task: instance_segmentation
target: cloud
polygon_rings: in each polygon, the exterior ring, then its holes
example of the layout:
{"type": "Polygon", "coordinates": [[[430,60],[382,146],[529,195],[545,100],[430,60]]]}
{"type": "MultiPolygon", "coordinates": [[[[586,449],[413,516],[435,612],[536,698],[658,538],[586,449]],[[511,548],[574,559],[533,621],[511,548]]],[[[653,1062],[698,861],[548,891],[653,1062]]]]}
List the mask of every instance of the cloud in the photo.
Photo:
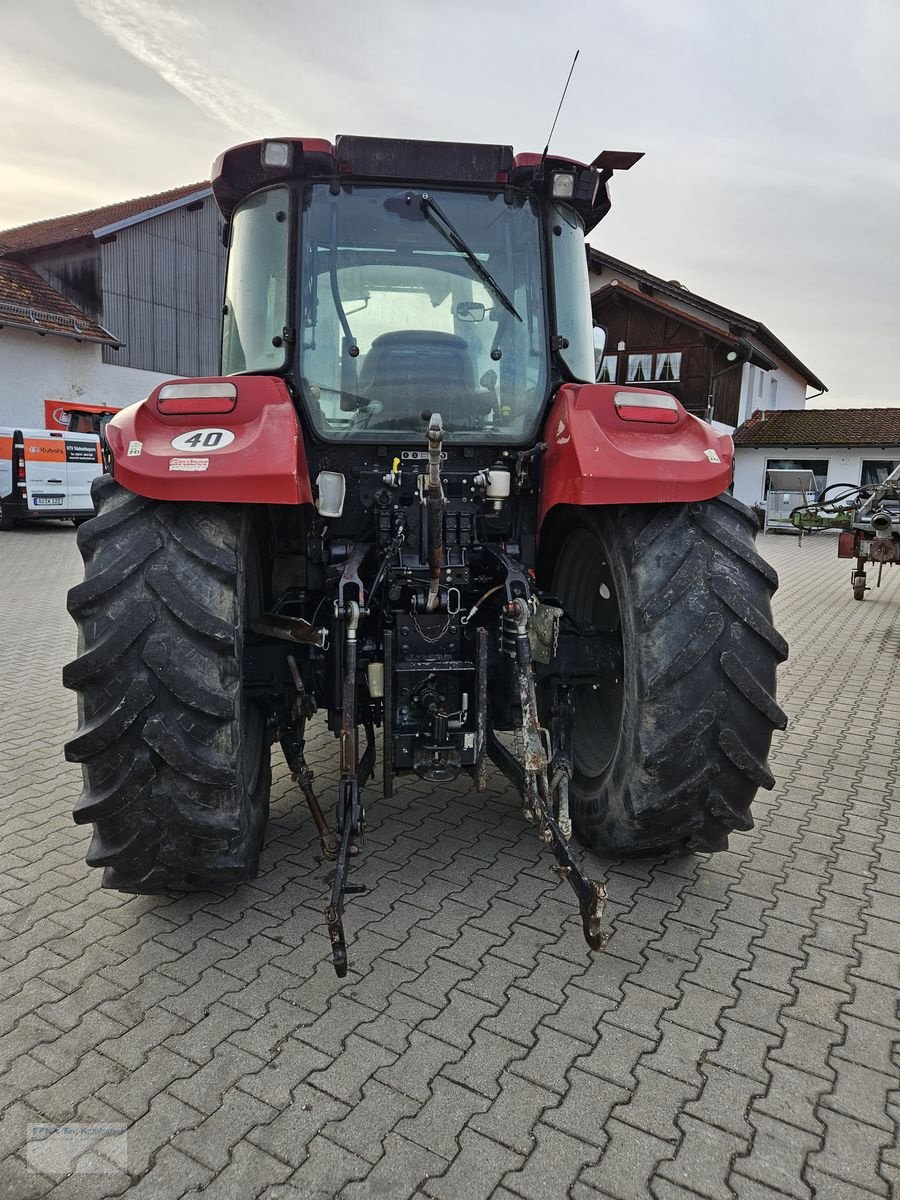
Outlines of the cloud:
{"type": "Polygon", "coordinates": [[[289,121],[285,112],[235,78],[233,59],[216,54],[217,30],[198,13],[198,5],[190,13],[158,0],[75,0],[78,10],[132,56],[149,67],[202,111],[242,136],[259,127],[288,127],[289,121]]]}

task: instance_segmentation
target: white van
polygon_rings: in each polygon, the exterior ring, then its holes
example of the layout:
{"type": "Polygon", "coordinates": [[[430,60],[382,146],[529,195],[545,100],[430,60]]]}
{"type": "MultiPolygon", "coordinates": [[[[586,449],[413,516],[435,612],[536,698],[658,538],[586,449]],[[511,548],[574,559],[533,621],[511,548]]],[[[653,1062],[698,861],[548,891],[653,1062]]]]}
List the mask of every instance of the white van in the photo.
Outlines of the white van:
{"type": "Polygon", "coordinates": [[[63,432],[45,429],[17,429],[0,427],[0,530],[10,530],[16,521],[48,518],[82,520],[91,517],[94,511],[90,493],[92,480],[104,470],[100,440],[96,434],[63,432]]]}

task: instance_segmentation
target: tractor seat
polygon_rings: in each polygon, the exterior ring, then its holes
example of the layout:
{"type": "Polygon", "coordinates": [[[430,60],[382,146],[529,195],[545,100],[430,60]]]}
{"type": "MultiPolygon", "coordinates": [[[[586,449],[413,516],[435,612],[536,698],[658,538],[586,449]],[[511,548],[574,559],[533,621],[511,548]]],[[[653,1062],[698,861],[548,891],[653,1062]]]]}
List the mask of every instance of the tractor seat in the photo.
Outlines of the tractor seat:
{"type": "Polygon", "coordinates": [[[378,402],[370,428],[379,424],[386,427],[398,421],[419,421],[422,410],[440,411],[447,419],[466,422],[476,412],[482,411],[485,399],[476,392],[473,365],[466,340],[453,334],[423,330],[402,330],[382,334],[374,339],[360,371],[359,391],[368,403],[378,402]]]}

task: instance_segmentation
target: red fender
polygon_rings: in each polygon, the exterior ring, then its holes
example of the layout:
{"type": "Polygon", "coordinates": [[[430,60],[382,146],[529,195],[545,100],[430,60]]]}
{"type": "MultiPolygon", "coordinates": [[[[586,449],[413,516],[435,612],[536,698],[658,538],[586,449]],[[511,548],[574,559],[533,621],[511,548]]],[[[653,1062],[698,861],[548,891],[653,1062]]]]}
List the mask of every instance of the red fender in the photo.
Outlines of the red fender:
{"type": "Polygon", "coordinates": [[[731,438],[690,414],[670,395],[609,384],[565,384],[559,389],[543,435],[549,447],[544,455],[538,528],[555,505],[601,505],[684,502],[710,499],[726,490],[732,481],[733,444],[731,438]],[[644,400],[643,406],[627,406],[628,396],[644,400]],[[653,396],[660,396],[660,407],[646,406],[653,396]]]}
{"type": "Polygon", "coordinates": [[[106,435],[113,455],[115,479],[128,489],[143,496],[163,500],[295,505],[313,502],[303,437],[294,405],[283,379],[266,376],[235,376],[224,378],[172,380],[158,386],[146,400],[122,410],[107,425],[106,435]]]}

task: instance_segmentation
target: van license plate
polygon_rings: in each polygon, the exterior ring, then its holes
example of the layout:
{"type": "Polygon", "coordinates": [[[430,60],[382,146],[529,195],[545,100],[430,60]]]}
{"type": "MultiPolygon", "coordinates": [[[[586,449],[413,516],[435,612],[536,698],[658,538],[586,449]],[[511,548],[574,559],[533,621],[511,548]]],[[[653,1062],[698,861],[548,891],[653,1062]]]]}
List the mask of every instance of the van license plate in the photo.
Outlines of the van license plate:
{"type": "Polygon", "coordinates": [[[36,496],[32,495],[32,500],[35,506],[58,506],[62,507],[64,502],[64,496],[36,496]]]}

